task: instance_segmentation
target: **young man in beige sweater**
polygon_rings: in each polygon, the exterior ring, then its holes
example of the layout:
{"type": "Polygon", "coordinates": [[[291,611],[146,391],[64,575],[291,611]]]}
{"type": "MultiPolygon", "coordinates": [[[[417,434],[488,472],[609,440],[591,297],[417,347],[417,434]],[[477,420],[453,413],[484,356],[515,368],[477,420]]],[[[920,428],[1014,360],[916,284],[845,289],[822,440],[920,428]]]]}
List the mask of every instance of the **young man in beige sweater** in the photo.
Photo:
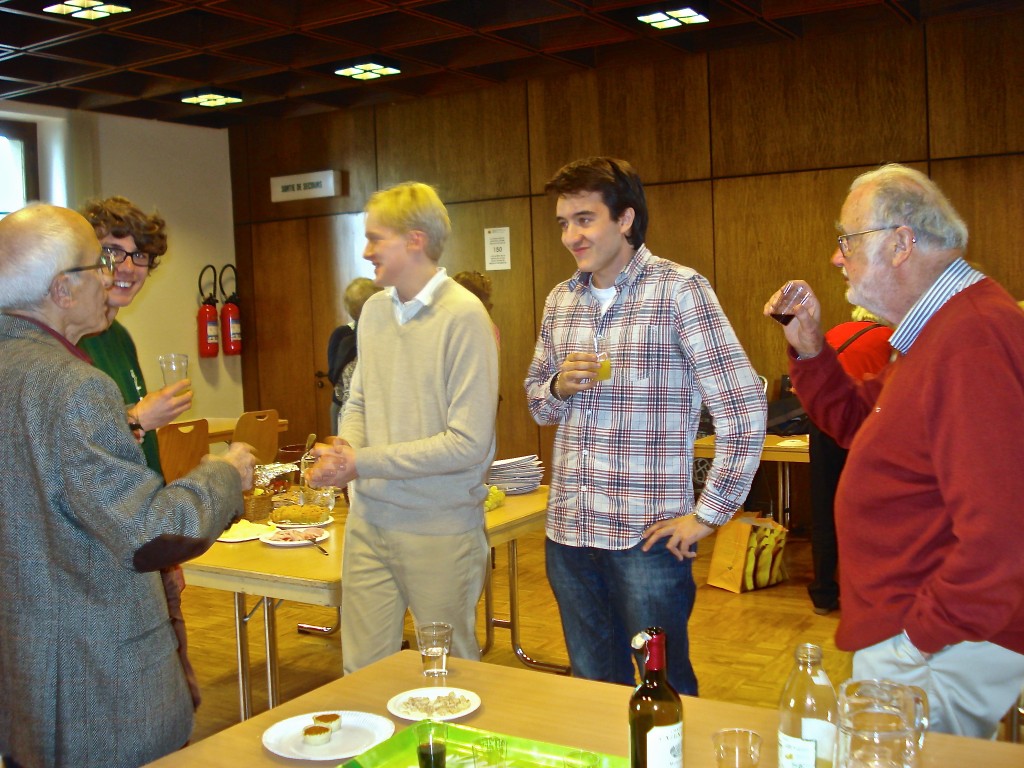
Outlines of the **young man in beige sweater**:
{"type": "Polygon", "coordinates": [[[405,613],[410,608],[416,623],[443,621],[453,625],[452,655],[464,658],[480,658],[475,631],[476,605],[483,589],[488,553],[483,514],[484,479],[495,451],[494,423],[498,388],[497,351],[489,316],[478,299],[447,276],[438,263],[451,228],[447,213],[434,189],[412,181],[375,193],[367,204],[365,259],[374,265],[374,283],[386,288],[365,302],[358,327],[359,359],[338,437],[314,449],[318,459],[309,472],[312,484],[339,486],[350,482],[351,508],[346,528],[343,572],[342,641],[346,674],[400,649],[405,613]]]}

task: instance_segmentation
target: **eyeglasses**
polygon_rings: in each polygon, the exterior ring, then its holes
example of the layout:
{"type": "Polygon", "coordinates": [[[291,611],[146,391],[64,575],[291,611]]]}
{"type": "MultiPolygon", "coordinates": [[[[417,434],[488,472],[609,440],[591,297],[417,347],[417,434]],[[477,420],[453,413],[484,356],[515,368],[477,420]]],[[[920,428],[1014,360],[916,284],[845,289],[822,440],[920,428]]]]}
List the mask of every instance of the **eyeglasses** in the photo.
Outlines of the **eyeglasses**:
{"type": "Polygon", "coordinates": [[[111,257],[115,265],[123,263],[126,258],[130,257],[136,266],[145,267],[151,266],[152,258],[150,254],[139,251],[129,252],[119,246],[113,245],[103,245],[102,247],[104,252],[111,257]]]}
{"type": "Polygon", "coordinates": [[[98,263],[90,265],[73,267],[61,271],[59,274],[68,274],[97,269],[104,271],[109,276],[113,275],[115,270],[115,260],[105,247],[101,252],[98,263]]]}
{"type": "Polygon", "coordinates": [[[837,239],[839,248],[844,257],[848,256],[849,250],[848,239],[854,237],[882,231],[897,229],[901,225],[891,225],[885,227],[875,228],[837,236],[837,239]]]}

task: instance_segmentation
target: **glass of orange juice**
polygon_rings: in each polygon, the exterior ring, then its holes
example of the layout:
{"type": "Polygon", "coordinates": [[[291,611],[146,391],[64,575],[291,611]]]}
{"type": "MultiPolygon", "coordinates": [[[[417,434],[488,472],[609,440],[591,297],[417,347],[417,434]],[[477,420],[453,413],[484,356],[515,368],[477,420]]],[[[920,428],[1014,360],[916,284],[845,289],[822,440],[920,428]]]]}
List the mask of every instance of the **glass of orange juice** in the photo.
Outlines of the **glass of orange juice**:
{"type": "Polygon", "coordinates": [[[611,379],[612,371],[608,340],[606,336],[596,331],[593,337],[592,351],[596,354],[599,365],[598,373],[595,378],[596,381],[606,381],[611,379]]]}

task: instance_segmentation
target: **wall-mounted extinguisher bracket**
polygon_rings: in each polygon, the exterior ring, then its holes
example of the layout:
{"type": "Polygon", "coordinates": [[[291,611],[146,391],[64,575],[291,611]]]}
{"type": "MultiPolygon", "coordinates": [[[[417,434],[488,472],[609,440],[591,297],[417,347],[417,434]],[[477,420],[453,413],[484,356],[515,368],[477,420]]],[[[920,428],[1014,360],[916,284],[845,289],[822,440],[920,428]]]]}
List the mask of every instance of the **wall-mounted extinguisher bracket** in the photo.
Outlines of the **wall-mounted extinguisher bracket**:
{"type": "Polygon", "coordinates": [[[216,285],[217,271],[213,264],[208,264],[200,271],[198,283],[200,303],[197,315],[197,338],[199,357],[217,357],[219,346],[218,319],[216,305],[216,285]],[[207,270],[212,272],[210,292],[204,295],[203,280],[207,270]]]}
{"type": "Polygon", "coordinates": [[[240,355],[242,350],[242,334],[237,289],[237,272],[234,265],[226,264],[220,271],[218,279],[222,301],[222,305],[220,317],[223,331],[222,337],[223,355],[240,355]],[[231,270],[234,288],[229,296],[224,287],[224,280],[225,272],[229,269],[231,270]]]}

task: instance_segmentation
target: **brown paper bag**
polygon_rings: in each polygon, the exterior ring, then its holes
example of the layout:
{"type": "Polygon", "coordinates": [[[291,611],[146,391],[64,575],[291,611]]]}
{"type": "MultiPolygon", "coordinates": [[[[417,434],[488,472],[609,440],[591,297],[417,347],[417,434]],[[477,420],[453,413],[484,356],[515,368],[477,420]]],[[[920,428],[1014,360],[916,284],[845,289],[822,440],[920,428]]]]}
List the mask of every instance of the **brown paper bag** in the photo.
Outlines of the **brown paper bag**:
{"type": "Polygon", "coordinates": [[[747,514],[736,517],[718,530],[709,569],[707,584],[738,593],[773,585],[787,578],[783,561],[783,555],[787,530],[770,518],[756,518],[747,514]]]}

